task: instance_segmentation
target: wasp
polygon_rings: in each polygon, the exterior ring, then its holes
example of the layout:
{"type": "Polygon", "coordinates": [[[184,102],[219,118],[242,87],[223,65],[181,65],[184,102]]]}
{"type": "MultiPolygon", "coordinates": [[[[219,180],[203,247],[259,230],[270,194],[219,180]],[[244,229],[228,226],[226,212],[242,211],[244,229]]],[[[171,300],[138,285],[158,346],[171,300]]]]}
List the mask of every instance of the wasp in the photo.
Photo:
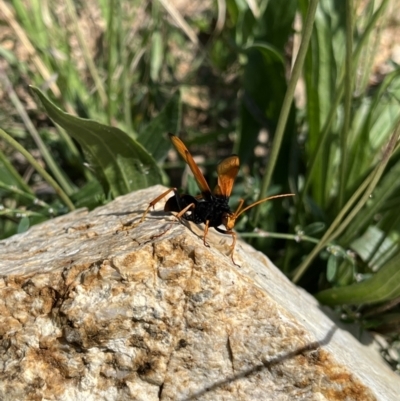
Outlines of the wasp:
{"type": "MultiPolygon", "coordinates": [[[[143,222],[150,209],[170,193],[174,191],[174,196],[170,197],[165,204],[164,211],[175,212],[179,221],[182,218],[197,224],[205,224],[204,229],[203,244],[208,247],[209,245],[206,240],[209,228],[213,228],[217,231],[223,234],[228,234],[232,236],[232,243],[230,247],[230,255],[233,263],[236,265],[233,257],[237,236],[233,230],[236,221],[240,215],[255,206],[271,199],[288,196],[292,196],[295,194],[286,194],[271,196],[257,201],[248,206],[243,208],[244,200],[240,199],[237,209],[233,212],[230,208],[229,204],[229,200],[235,180],[239,170],[240,163],[238,155],[232,155],[218,164],[217,169],[217,173],[218,179],[217,184],[212,192],[205,178],[184,143],[176,135],[168,134],[174,146],[182,158],[188,165],[194,176],[196,183],[202,193],[196,197],[186,194],[179,194],[176,188],[171,188],[161,194],[150,203],[139,221],[135,226],[143,222]],[[224,225],[225,229],[219,227],[224,225]]],[[[169,228],[160,235],[160,236],[169,230],[169,228]]]]}

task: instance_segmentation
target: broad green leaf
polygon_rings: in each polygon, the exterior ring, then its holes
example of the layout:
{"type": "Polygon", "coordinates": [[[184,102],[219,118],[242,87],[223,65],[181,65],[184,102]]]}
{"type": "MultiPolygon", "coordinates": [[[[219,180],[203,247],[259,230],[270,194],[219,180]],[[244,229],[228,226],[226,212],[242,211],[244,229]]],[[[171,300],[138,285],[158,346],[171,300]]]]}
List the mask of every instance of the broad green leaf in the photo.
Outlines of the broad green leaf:
{"type": "Polygon", "coordinates": [[[389,262],[383,267],[371,278],[363,282],[340,288],[333,288],[319,292],[316,296],[317,300],[323,304],[331,305],[351,304],[355,305],[375,303],[381,302],[393,299],[400,296],[400,254],[389,262]]]}
{"type": "Polygon", "coordinates": [[[169,132],[175,134],[179,132],[181,120],[181,96],[180,91],[176,91],[164,108],[145,128],[138,136],[138,140],[143,146],[153,157],[158,162],[164,159],[171,144],[166,134],[169,132]]]}
{"type": "Polygon", "coordinates": [[[47,99],[45,95],[37,88],[31,87],[32,91],[38,96],[50,118],[66,130],[82,147],[90,164],[103,187],[105,193],[111,192],[114,197],[139,189],[160,183],[161,179],[160,170],[152,156],[147,152],[143,146],[120,129],[102,124],[95,121],[76,117],[64,112],[47,99]]]}

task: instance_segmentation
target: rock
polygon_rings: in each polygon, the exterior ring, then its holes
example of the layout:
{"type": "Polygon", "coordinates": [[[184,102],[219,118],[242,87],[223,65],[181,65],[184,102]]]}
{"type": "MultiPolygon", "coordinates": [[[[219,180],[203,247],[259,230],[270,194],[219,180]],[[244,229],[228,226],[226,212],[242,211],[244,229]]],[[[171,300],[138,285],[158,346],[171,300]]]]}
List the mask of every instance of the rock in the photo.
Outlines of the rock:
{"type": "MultiPolygon", "coordinates": [[[[322,311],[315,300],[284,277],[265,256],[238,240],[235,259],[241,267],[235,266],[227,255],[232,237],[209,231],[210,249],[204,246],[201,238],[170,215],[163,212],[150,213],[142,224],[134,228],[129,224],[138,219],[149,201],[161,193],[165,188],[158,186],[124,196],[91,212],[80,210],[33,227],[29,231],[0,242],[0,355],[0,399],[5,400],[214,400],[348,400],[396,400],[400,391],[400,380],[383,362],[376,351],[359,343],[351,334],[335,325],[322,311]],[[163,235],[154,238],[171,225],[171,229],[163,235]]],[[[201,230],[191,224],[191,229],[200,234],[201,230]]]]}

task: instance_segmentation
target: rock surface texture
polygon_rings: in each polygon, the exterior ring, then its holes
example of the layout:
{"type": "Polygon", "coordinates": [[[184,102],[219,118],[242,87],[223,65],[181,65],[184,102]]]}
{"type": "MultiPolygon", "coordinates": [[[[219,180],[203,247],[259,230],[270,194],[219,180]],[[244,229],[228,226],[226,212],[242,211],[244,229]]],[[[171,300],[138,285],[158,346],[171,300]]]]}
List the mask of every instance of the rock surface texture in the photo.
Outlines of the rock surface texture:
{"type": "MultiPolygon", "coordinates": [[[[261,254],[239,241],[236,250],[236,260],[241,267],[235,266],[227,255],[232,237],[209,233],[210,249],[204,246],[201,238],[171,216],[159,211],[150,214],[141,225],[131,229],[129,223],[138,219],[149,201],[165,190],[160,185],[122,197],[91,212],[80,210],[44,223],[0,243],[0,400],[144,400],[275,400],[339,401],[399,400],[400,380],[382,361],[376,351],[359,343],[352,335],[336,326],[321,310],[313,298],[293,285],[261,254]],[[164,235],[150,239],[161,232],[172,222],[172,228],[164,235]]],[[[191,226],[196,233],[202,232],[191,226]]]]}

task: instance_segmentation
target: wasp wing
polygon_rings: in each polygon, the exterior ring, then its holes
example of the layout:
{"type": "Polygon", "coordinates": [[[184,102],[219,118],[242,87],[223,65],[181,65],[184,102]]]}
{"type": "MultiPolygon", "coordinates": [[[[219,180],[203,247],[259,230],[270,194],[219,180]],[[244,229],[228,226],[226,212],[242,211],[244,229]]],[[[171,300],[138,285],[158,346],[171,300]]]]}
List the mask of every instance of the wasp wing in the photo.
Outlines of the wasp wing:
{"type": "Polygon", "coordinates": [[[184,160],[188,165],[193,174],[197,184],[202,193],[204,198],[209,198],[211,194],[211,191],[207,182],[205,178],[188,150],[182,141],[176,136],[172,134],[169,134],[171,140],[174,146],[178,152],[184,160]]]}
{"type": "Polygon", "coordinates": [[[232,191],[233,186],[237,175],[239,170],[239,157],[235,155],[232,155],[221,162],[217,167],[218,183],[214,190],[214,195],[220,196],[229,197],[232,191]]]}

